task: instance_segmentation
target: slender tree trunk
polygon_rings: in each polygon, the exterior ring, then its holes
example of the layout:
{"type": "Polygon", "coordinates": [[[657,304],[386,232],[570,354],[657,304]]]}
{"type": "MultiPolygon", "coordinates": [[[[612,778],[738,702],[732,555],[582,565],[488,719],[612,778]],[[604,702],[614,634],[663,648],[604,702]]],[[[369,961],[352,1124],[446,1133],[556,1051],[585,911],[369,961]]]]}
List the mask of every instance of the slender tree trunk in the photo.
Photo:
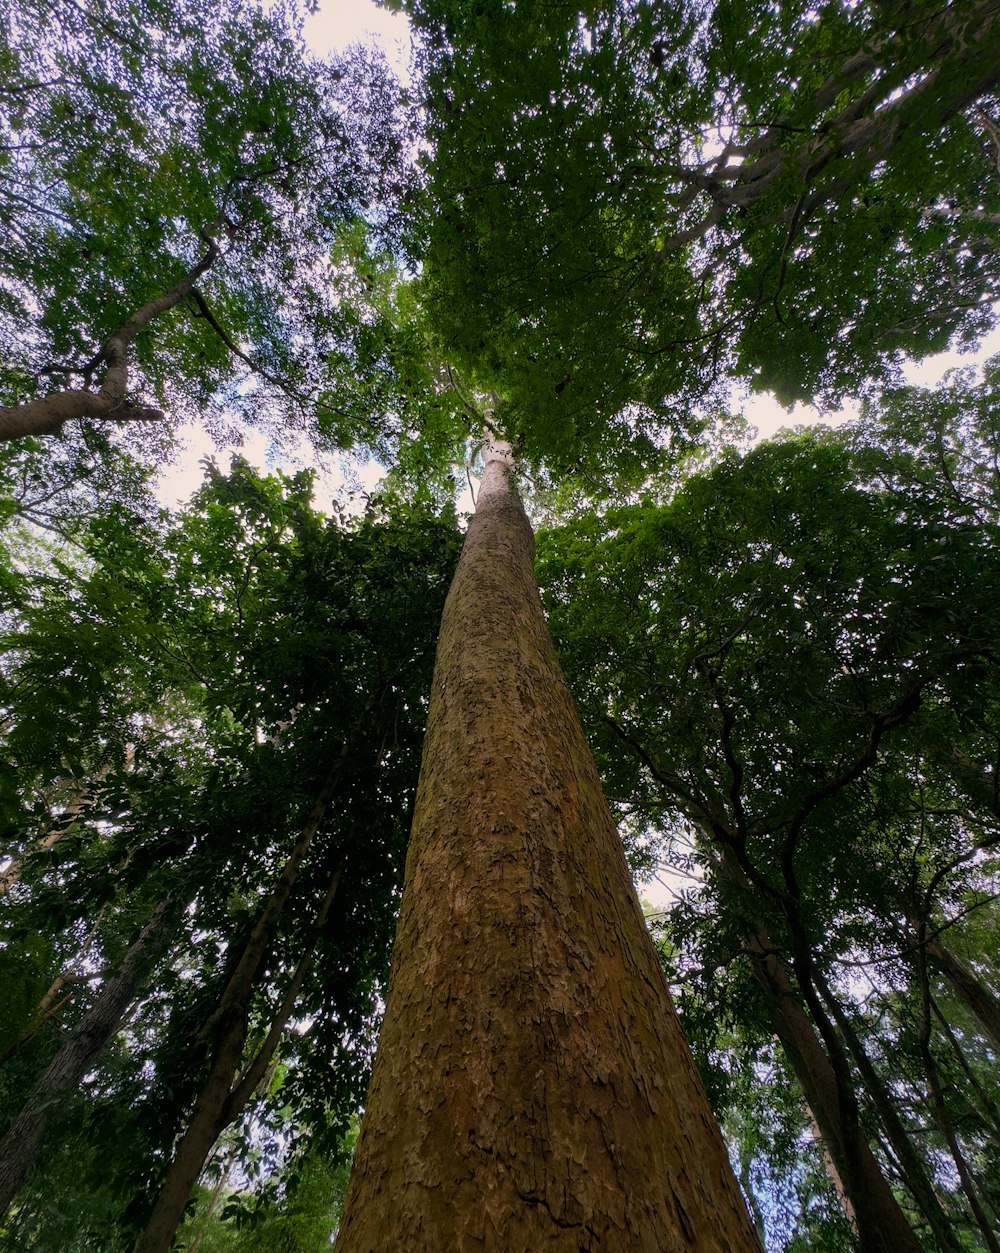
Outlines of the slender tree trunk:
{"type": "Polygon", "coordinates": [[[947,979],[963,1002],[976,1018],[995,1048],[1000,1049],[1000,1003],[961,959],[936,938],[926,940],[925,949],[930,961],[947,979]]]}
{"type": "Polygon", "coordinates": [[[855,1030],[826,979],[817,972],[819,993],[834,1017],[884,1129],[887,1140],[898,1161],[903,1180],[928,1223],[941,1253],[961,1253],[961,1246],[941,1205],[925,1166],[893,1102],[855,1030]]]}
{"type": "Polygon", "coordinates": [[[761,1248],[678,1024],[580,724],[548,638],[533,575],[531,530],[512,484],[510,449],[488,446],[478,505],[444,612],[387,1007],[337,1244],[339,1253],[384,1253],[601,1249],[603,1253],[692,1250],[744,1253],[761,1248]]]}
{"type": "Polygon", "coordinates": [[[854,1116],[845,1118],[845,1107],[851,1107],[856,1116],[857,1098],[853,1087],[847,1092],[796,993],[783,964],[767,934],[762,929],[748,938],[754,975],[765,994],[775,1032],[794,1071],[825,1148],[827,1168],[841,1197],[849,1204],[848,1216],[856,1228],[860,1250],[876,1253],[920,1253],[920,1246],[854,1116]]]}
{"type": "MultiPolygon", "coordinates": [[[[786,961],[759,920],[754,919],[753,899],[757,889],[751,884],[731,847],[714,838],[711,830],[699,826],[715,855],[719,873],[729,879],[746,901],[751,929],[745,939],[754,978],[764,993],[772,1026],[801,1087],[808,1113],[823,1150],[824,1165],[833,1182],[846,1215],[857,1236],[861,1253],[920,1253],[920,1243],[902,1211],[860,1125],[857,1095],[846,1056],[833,1024],[824,1013],[815,988],[807,1011],[790,977],[786,961]]],[[[932,1193],[930,1198],[917,1196],[918,1203],[927,1202],[932,1229],[945,1233],[940,1245],[944,1253],[955,1248],[932,1193]]],[[[817,972],[811,960],[805,961],[811,980],[817,972]]]]}
{"type": "Polygon", "coordinates": [[[220,1200],[229,1181],[229,1176],[237,1154],[232,1150],[224,1162],[220,1164],[220,1175],[207,1204],[201,1216],[201,1222],[196,1233],[185,1249],[185,1253],[197,1253],[204,1239],[205,1234],[219,1205],[220,1200]]]}
{"type": "Polygon", "coordinates": [[[960,1182],[981,1233],[986,1248],[992,1253],[1000,1253],[1000,1241],[997,1237],[995,1224],[987,1214],[980,1200],[978,1186],[963,1152],[945,1100],[938,1069],[931,1046],[931,998],[926,966],[925,928],[922,922],[917,930],[921,946],[917,948],[915,965],[920,987],[922,1013],[918,1041],[934,1114],[938,1127],[946,1141],[959,1176],[960,1182]]]}
{"type": "Polygon", "coordinates": [[[151,965],[166,949],[171,936],[164,920],[170,901],[160,903],[126,955],[119,972],[106,980],[94,1003],[68,1035],[64,1043],[35,1086],[0,1146],[0,1216],[4,1213],[23,1182],[40,1148],[51,1116],[58,1111],[66,1094],[76,1088],[95,1063],[108,1042],[119,1028],[126,1013],[140,992],[144,977],[151,965]]]}
{"type": "Polygon", "coordinates": [[[262,968],[275,923],[297,879],[301,863],[321,823],[353,742],[353,737],[346,742],[324,782],[246,946],[202,1035],[211,1030],[214,1039],[208,1075],[197,1097],[145,1230],[136,1242],[135,1253],[167,1253],[193,1187],[219,1135],[237,1117],[259,1083],[276,1048],[312,961],[312,950],[332,904],[341,874],[337,871],[315,921],[314,931],[302,954],[262,1045],[241,1072],[252,992],[262,968]]]}
{"type": "Polygon", "coordinates": [[[950,1023],[932,995],[930,1002],[933,1011],[971,1090],[977,1097],[982,1114],[991,1126],[993,1136],[1000,1144],[1000,1109],[985,1090],[980,1080],[970,1065],[963,1046],[958,1039],[950,1023]]]}
{"type": "Polygon", "coordinates": [[[99,931],[105,912],[103,907],[73,962],[68,966],[53,980],[29,1018],[25,1029],[17,1041],[0,1054],[0,1065],[6,1062],[38,1034],[41,1029],[58,1014],[61,1009],[73,999],[79,987],[91,981],[80,974],[74,968],[85,959],[99,931]]]}

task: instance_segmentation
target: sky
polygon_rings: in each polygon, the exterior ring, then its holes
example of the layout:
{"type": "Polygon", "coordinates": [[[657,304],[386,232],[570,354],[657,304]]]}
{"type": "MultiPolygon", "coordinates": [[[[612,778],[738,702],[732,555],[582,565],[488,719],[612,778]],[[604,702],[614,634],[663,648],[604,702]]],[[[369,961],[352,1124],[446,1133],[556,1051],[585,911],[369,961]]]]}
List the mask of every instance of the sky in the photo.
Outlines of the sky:
{"type": "MultiPolygon", "coordinates": [[[[356,42],[375,42],[384,50],[397,75],[407,80],[411,49],[408,23],[403,14],[379,7],[371,0],[321,0],[316,12],[307,16],[304,26],[305,37],[318,56],[342,49],[356,42]]],[[[215,456],[221,466],[227,465],[231,453],[237,451],[255,465],[272,468],[276,463],[275,453],[266,436],[256,431],[247,431],[244,444],[238,449],[218,448],[202,428],[193,426],[181,432],[186,451],[162,474],[158,494],[163,505],[172,506],[188,497],[201,484],[202,472],[199,463],[202,458],[215,456]]],[[[784,409],[767,393],[734,403],[757,429],[760,438],[768,438],[781,428],[822,422],[838,425],[857,415],[857,406],[850,405],[837,412],[822,412],[813,406],[797,405],[791,412],[784,409]]],[[[906,368],[907,381],[929,386],[937,382],[949,368],[981,360],[1000,351],[1000,327],[974,355],[946,353],[906,368]]],[[[334,460],[320,466],[316,505],[322,509],[330,509],[334,497],[343,491],[344,480],[334,460]]],[[[291,466],[283,459],[283,465],[294,470],[315,462],[315,452],[303,443],[291,466]]],[[[378,478],[378,467],[362,473],[363,486],[369,490],[378,478]]]]}
{"type": "Polygon", "coordinates": [[[321,55],[345,48],[353,42],[378,42],[398,73],[403,73],[409,65],[410,43],[408,22],[402,14],[380,8],[369,0],[322,0],[317,10],[305,20],[304,35],[314,51],[321,55]]]}

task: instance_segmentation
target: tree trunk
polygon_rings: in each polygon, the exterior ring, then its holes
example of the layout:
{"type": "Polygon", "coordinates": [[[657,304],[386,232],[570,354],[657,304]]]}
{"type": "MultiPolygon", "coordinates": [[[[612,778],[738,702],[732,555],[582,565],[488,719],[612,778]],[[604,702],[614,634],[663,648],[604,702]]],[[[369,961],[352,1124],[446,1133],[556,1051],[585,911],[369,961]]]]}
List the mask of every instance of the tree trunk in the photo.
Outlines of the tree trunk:
{"type": "Polygon", "coordinates": [[[339,1253],[387,1253],[537,1250],[751,1251],[761,1248],[678,1024],[580,724],[548,637],[533,575],[531,530],[514,489],[509,446],[488,446],[480,496],[444,613],[387,1007],[337,1244],[339,1253]]]}
{"type": "Polygon", "coordinates": [[[64,808],[61,816],[48,832],[20,855],[12,860],[0,874],[0,895],[6,895],[20,880],[25,864],[34,853],[47,851],[76,830],[82,815],[98,801],[104,789],[100,786],[109,774],[109,766],[106,764],[95,772],[94,778],[87,784],[80,784],[75,780],[71,781],[71,798],[64,808]]]}
{"type": "Polygon", "coordinates": [[[961,1253],[961,1246],[942,1207],[922,1159],[887,1089],[827,980],[817,971],[817,983],[819,992],[834,1018],[861,1077],[862,1081],[883,1126],[886,1140],[895,1154],[903,1180],[929,1225],[940,1253],[961,1253]]]}
{"type": "Polygon", "coordinates": [[[51,1116],[58,1111],[66,1094],[76,1087],[93,1066],[139,993],[146,971],[168,946],[170,935],[163,918],[171,902],[163,901],[157,907],[149,921],[128,951],[118,973],[106,980],[94,1003],[68,1035],[64,1043],[35,1086],[0,1146],[0,1217],[4,1213],[23,1182],[40,1147],[51,1116]]]}
{"type": "Polygon", "coordinates": [[[927,956],[932,964],[945,976],[963,1002],[976,1018],[994,1047],[1000,1050],[1000,1003],[961,959],[936,938],[929,938],[925,945],[927,956]]]}
{"type": "Polygon", "coordinates": [[[918,1043],[928,1085],[931,1105],[938,1128],[946,1142],[958,1173],[961,1186],[981,1233],[986,1248],[992,1253],[1000,1253],[1000,1242],[996,1234],[996,1225],[987,1214],[979,1198],[979,1186],[970,1169],[954,1127],[945,1099],[940,1076],[931,1045],[931,996],[927,970],[926,933],[924,923],[919,923],[917,936],[919,943],[915,953],[915,966],[921,998],[922,1014],[918,1036],[918,1043]]]}
{"type": "Polygon", "coordinates": [[[749,937],[748,943],[755,978],[765,993],[774,1029],[803,1091],[804,1098],[821,1136],[828,1170],[840,1195],[849,1205],[848,1216],[855,1225],[860,1249],[866,1253],[920,1253],[920,1246],[854,1117],[844,1117],[848,1105],[856,1115],[856,1092],[845,1093],[836,1072],[792,986],[788,974],[767,934],[762,930],[749,937]]]}
{"type": "Polygon", "coordinates": [[[296,882],[302,862],[323,819],[354,741],[353,735],[343,745],[316,798],[216,1008],[198,1038],[210,1031],[214,1036],[209,1069],[165,1177],[147,1225],[134,1246],[134,1253],[167,1253],[194,1186],[219,1135],[238,1116],[257,1087],[278,1044],[312,961],[312,952],[339,886],[340,868],[335,873],[282,1001],[273,1015],[264,1042],[241,1071],[252,995],[260,975],[275,924],[296,882]]]}

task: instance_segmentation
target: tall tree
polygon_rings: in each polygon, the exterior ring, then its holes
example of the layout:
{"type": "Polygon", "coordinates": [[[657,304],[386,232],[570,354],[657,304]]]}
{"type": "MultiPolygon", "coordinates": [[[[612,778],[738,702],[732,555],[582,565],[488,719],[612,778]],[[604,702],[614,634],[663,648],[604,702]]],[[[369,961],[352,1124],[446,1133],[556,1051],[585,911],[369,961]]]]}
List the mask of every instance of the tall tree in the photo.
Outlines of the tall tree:
{"type": "MultiPolygon", "coordinates": [[[[450,490],[442,459],[469,431],[476,385],[497,389],[495,420],[546,472],[638,484],[696,437],[731,368],[788,396],[836,395],[891,373],[900,355],[976,336],[996,294],[996,7],[984,0],[939,5],[604,2],[584,7],[414,0],[426,74],[428,199],[407,235],[413,281],[397,283],[402,247],[393,210],[412,148],[395,90],[371,59],[322,70],[303,57],[294,17],[282,7],[154,0],[113,10],[28,0],[3,32],[0,213],[15,241],[0,288],[0,331],[12,350],[0,381],[7,433],[57,428],[74,413],[110,418],[274,409],[342,444],[383,448],[427,498],[450,490]]],[[[81,567],[51,546],[33,588],[13,554],[1,569],[12,629],[3,692],[15,779],[0,797],[15,831],[18,1022],[13,1091],[23,1096],[52,1060],[55,1030],[24,1031],[55,982],[85,951],[95,986],[64,1006],[73,1023],[124,958],[127,904],[148,918],[163,874],[187,884],[183,956],[161,969],[66,1124],[114,1129],[116,1198],[81,1242],[139,1230],[185,1120],[204,1151],[286,1021],[276,1086],[229,1135],[288,1143],[277,1094],[294,1096],[294,1126],[340,1130],[363,1080],[367,1036],[399,868],[398,840],[423,702],[421,657],[400,676],[390,660],[435,598],[392,547],[449,550],[444,529],[366,528],[376,558],[283,502],[245,470],[215,481],[183,535],[148,532],[127,508],[100,509],[81,567]],[[267,904],[331,758],[373,692],[381,692],[340,804],[331,806],[272,930],[267,904]],[[59,807],[85,792],[98,799],[47,849],[59,807]],[[345,850],[364,873],[342,877],[322,935],[314,928],[345,850]],[[284,1011],[308,938],[317,945],[293,1019],[284,1011]],[[198,1099],[230,1076],[219,1108],[198,1099]]],[[[705,899],[721,901],[710,935],[679,914],[671,934],[746,971],[795,1039],[843,1197],[868,1247],[913,1246],[904,1222],[974,1222],[986,1244],[993,1183],[985,1144],[995,1099],[978,1028],[934,968],[934,943],[991,892],[991,832],[981,804],[947,814],[956,793],[997,789],[984,765],[993,716],[971,693],[987,659],[991,577],[969,583],[956,626],[951,572],[994,568],[968,535],[964,480],[944,439],[936,495],[902,458],[867,471],[832,454],[759,460],[755,500],[733,462],[674,501],[685,541],[669,572],[656,567],[657,525],[636,549],[656,573],[632,594],[678,611],[672,635],[659,619],[636,629],[592,587],[618,632],[590,667],[605,678],[623,640],[670,663],[635,674],[616,737],[673,696],[675,722],[622,773],[636,808],[669,791],[707,847],[705,899]],[[930,1108],[922,1185],[886,1110],[900,1092],[930,1108]],[[842,971],[855,960],[882,968],[864,1004],[842,971]],[[776,513],[795,540],[786,553],[760,509],[794,480],[776,513]],[[962,1182],[932,1208],[942,1160],[962,1182]],[[780,684],[759,637],[763,622],[783,661],[780,684]],[[882,499],[873,485],[881,472],[907,490],[882,499]],[[845,509],[836,526],[819,515],[832,496],[845,509]],[[874,573],[860,560],[866,544],[886,557],[874,573]],[[884,1082],[894,1047],[906,1074],[884,1082]],[[859,542],[842,553],[841,519],[859,542]],[[699,603],[714,610],[687,635],[699,603]]],[[[607,1240],[747,1247],[753,1238],[653,965],[616,845],[538,617],[525,521],[494,464],[447,620],[391,1008],[354,1195],[422,1169],[454,1191],[450,1215],[428,1195],[426,1222],[504,1229],[499,1242],[607,1240]],[[451,958],[424,1030],[423,1096],[401,1109],[391,1089],[424,973],[451,958]],[[475,744],[490,809],[453,773],[460,736],[475,744]],[[498,1188],[476,1212],[461,1183],[474,1161],[498,1188]],[[449,1038],[448,1089],[432,1083],[437,1045],[449,1038]],[[386,1126],[395,1116],[413,1148],[400,1162],[386,1126]],[[616,1123],[625,1108],[651,1133],[642,1143],[616,1123]]],[[[353,1200],[343,1237],[377,1248],[384,1210],[353,1200]]],[[[11,1228],[37,1239],[32,1204],[66,1157],[44,1159],[11,1228]]],[[[14,491],[30,524],[53,521],[31,474],[14,491]]],[[[605,511],[590,534],[628,525],[605,511]]],[[[399,1222],[425,1222],[406,1199],[399,1222]]]]}
{"type": "Polygon", "coordinates": [[[751,1250],[760,1247],[662,980],[600,784],[545,628],[533,574],[531,530],[516,491],[510,445],[487,443],[479,497],[442,620],[423,762],[385,1016],[338,1241],[343,1252],[411,1247],[565,1248],[751,1250]]]}

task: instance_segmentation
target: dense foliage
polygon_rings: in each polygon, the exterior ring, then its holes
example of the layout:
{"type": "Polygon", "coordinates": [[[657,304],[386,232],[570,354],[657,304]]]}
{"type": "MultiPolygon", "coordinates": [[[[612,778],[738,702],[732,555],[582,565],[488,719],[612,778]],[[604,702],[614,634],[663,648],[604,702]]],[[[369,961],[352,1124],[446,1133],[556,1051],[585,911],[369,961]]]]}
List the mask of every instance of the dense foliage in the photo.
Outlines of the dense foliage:
{"type": "Polygon", "coordinates": [[[997,289],[997,16],[992,4],[820,4],[610,2],[576,6],[413,0],[407,7],[422,33],[431,112],[433,209],[426,220],[428,301],[443,336],[465,364],[504,395],[512,429],[526,433],[529,452],[594,476],[592,463],[649,466],[657,447],[696,432],[706,405],[738,377],[790,399],[836,399],[891,371],[902,355],[921,356],[953,340],[968,341],[990,324],[997,289]]]}
{"type": "MultiPolygon", "coordinates": [[[[849,1099],[928,1248],[962,1248],[964,1232],[987,1240],[997,1211],[995,1073],[997,948],[997,705],[1000,568],[996,560],[998,411],[995,369],[981,386],[958,380],[936,393],[897,391],[847,433],[801,432],[692,477],[668,505],[650,501],[543,536],[543,572],[553,627],[610,787],[627,822],[652,835],[669,832],[667,854],[679,873],[677,906],[660,920],[684,1018],[721,1111],[725,1111],[771,1238],[779,1248],[802,1221],[797,1204],[780,1223],[790,1195],[804,1190],[799,1154],[809,1125],[802,1109],[790,1114],[785,1087],[804,1046],[782,997],[798,1002],[828,1057],[843,1059],[841,1100],[849,1099]]],[[[813,1119],[828,1133],[822,1090],[799,1073],[813,1119]]]]}
{"type": "Polygon", "coordinates": [[[3,230],[0,397],[11,422],[19,411],[35,417],[34,434],[71,417],[171,418],[272,418],[312,428],[337,414],[316,407],[327,355],[350,340],[337,310],[337,260],[398,245],[400,206],[413,184],[408,155],[412,125],[398,86],[378,54],[360,49],[324,62],[304,49],[295,12],[281,5],[156,0],[124,6],[29,3],[7,8],[0,49],[0,222],[3,230]],[[372,238],[366,245],[353,230],[363,214],[372,238]],[[42,404],[63,397],[58,413],[42,404]]]}
{"type": "Polygon", "coordinates": [[[315,58],[293,3],[27,0],[0,6],[0,1130],[0,1245],[7,1249],[130,1250],[173,1188],[179,1248],[315,1250],[335,1228],[391,944],[439,613],[461,537],[452,506],[489,427],[514,440],[540,517],[539,574],[558,644],[636,866],[668,864],[676,902],[654,921],[688,1034],[768,1249],[873,1247],[867,1200],[879,1186],[927,1252],[1000,1248],[998,1001],[1000,370],[967,373],[930,392],[900,384],[901,362],[975,339],[995,323],[1000,143],[996,7],[988,0],[929,3],[610,0],[579,6],[512,0],[405,0],[417,40],[419,110],[372,49],[315,58]],[[183,419],[228,435],[263,422],[277,444],[306,432],[318,448],[375,452],[390,473],[359,517],[317,512],[312,477],[206,463],[203,487],[174,514],[154,503],[154,470],[183,419]],[[839,432],[797,431],[750,451],[726,449],[734,388],[820,402],[864,396],[862,419],[839,432]]]}
{"type": "Polygon", "coordinates": [[[458,542],[454,524],[417,512],[343,525],[311,509],[309,476],[264,479],[239,462],[227,476],[210,466],[206,485],[179,517],[148,520],[122,508],[97,516],[80,536],[76,563],[56,558],[49,573],[37,575],[16,626],[7,632],[3,695],[5,717],[4,818],[13,863],[5,876],[4,1041],[9,1063],[4,1095],[7,1118],[101,991],[103,971],[114,970],[159,901],[170,899],[161,951],[151,954],[145,979],[150,990],[99,1073],[61,1115],[70,1138],[44,1156],[6,1234],[14,1247],[52,1247],[50,1188],[77,1198],[90,1220],[64,1247],[118,1247],[131,1225],[142,1222],[186,1107],[202,1081],[220,1000],[310,816],[318,819],[287,899],[272,917],[244,1005],[247,1064],[275,1021],[284,1032],[268,1056],[234,1144],[247,1182],[311,1151],[330,1161],[362,1094],[376,1000],[388,957],[432,658],[434,631],[458,542]],[[290,982],[301,973],[292,1008],[282,1006],[290,982]]]}

